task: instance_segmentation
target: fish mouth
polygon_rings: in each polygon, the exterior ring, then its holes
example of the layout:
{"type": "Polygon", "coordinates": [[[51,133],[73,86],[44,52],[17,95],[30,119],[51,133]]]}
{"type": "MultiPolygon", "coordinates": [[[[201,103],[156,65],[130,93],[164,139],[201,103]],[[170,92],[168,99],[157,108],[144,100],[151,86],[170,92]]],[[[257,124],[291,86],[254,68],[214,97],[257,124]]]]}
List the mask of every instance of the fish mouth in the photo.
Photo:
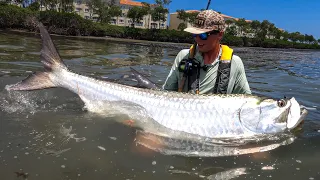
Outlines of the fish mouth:
{"type": "Polygon", "coordinates": [[[286,127],[290,130],[294,129],[302,123],[306,117],[308,113],[308,112],[304,107],[303,109],[295,99],[293,96],[290,100],[291,104],[290,110],[288,116],[286,127]]]}
{"type": "Polygon", "coordinates": [[[304,108],[300,108],[300,116],[293,119],[298,119],[296,120],[291,121],[295,123],[293,123],[287,122],[287,128],[290,130],[294,130],[299,126],[302,124],[306,117],[308,113],[308,111],[304,108]]]}
{"type": "Polygon", "coordinates": [[[296,129],[300,124],[302,124],[305,119],[306,115],[307,117],[308,111],[306,109],[302,108],[301,109],[300,118],[299,118],[295,124],[295,125],[288,127],[290,130],[296,129]]]}

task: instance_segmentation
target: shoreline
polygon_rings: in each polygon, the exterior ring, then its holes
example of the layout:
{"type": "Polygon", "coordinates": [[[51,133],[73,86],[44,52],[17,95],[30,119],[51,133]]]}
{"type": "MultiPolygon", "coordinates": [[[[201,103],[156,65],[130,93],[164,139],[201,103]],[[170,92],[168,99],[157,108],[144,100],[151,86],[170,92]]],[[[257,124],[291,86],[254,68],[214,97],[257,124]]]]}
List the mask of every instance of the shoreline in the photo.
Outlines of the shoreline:
{"type": "MultiPolygon", "coordinates": [[[[108,36],[102,37],[104,36],[73,36],[54,34],[50,34],[50,36],[62,38],[64,37],[68,38],[81,40],[82,39],[97,41],[104,41],[115,42],[124,44],[124,43],[128,44],[129,43],[134,45],[147,46],[154,46],[172,48],[185,48],[189,49],[192,44],[186,43],[165,42],[157,41],[153,41],[134,39],[120,38],[116,38],[108,36]]],[[[228,47],[235,48],[259,48],[263,49],[288,50],[316,51],[320,51],[320,49],[313,49],[285,48],[276,48],[256,47],[236,46],[230,46],[228,47]]],[[[41,33],[24,30],[18,29],[11,29],[7,28],[9,29],[0,29],[0,32],[5,32],[21,34],[38,35],[41,33]]]]}
{"type": "MultiPolygon", "coordinates": [[[[116,38],[108,36],[98,36],[73,36],[54,34],[50,34],[50,36],[59,37],[65,37],[69,38],[78,39],[96,40],[100,40],[113,42],[124,43],[128,43],[137,45],[148,46],[152,45],[162,47],[186,47],[188,48],[193,44],[185,43],[163,42],[159,41],[154,41],[142,40],[134,39],[120,38],[116,38]]],[[[0,32],[8,32],[22,34],[36,35],[40,35],[40,33],[36,32],[26,31],[28,30],[10,29],[0,29],[0,32]]]]}

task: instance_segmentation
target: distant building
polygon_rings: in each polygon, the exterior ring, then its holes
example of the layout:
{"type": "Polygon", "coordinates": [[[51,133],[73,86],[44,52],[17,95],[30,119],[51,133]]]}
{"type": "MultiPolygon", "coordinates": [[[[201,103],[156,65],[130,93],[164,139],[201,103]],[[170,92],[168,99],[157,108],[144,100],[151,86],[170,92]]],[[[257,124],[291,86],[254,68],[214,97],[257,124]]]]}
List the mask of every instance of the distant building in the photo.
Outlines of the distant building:
{"type": "MultiPolygon", "coordinates": [[[[131,8],[135,6],[141,7],[144,5],[140,2],[138,2],[130,0],[116,0],[115,3],[120,7],[122,11],[122,15],[118,17],[113,17],[111,20],[110,24],[121,26],[131,26],[132,22],[132,20],[131,19],[126,17],[128,12],[131,8]]],[[[75,12],[81,16],[86,19],[89,19],[95,21],[97,20],[98,16],[92,12],[85,2],[85,1],[81,0],[77,0],[74,2],[75,12]]],[[[147,29],[154,28],[159,29],[159,22],[152,21],[151,16],[152,15],[146,15],[141,22],[136,22],[135,25],[136,28],[140,28],[147,29]]],[[[163,22],[160,22],[160,29],[165,29],[166,27],[167,21],[163,22]]],[[[151,8],[155,7],[155,5],[151,5],[151,8]]],[[[107,0],[105,1],[109,1],[111,0],[107,0]]]]}
{"type": "Polygon", "coordinates": [[[0,0],[0,2],[6,2],[8,4],[19,6],[19,7],[23,7],[21,3],[20,3],[16,0],[0,0]]]}
{"type": "Polygon", "coordinates": [[[22,7],[25,7],[23,8],[27,7],[33,3],[37,1],[34,0],[23,0],[22,3],[22,7]]]}
{"type": "MultiPolygon", "coordinates": [[[[131,19],[126,17],[128,12],[131,8],[135,6],[141,7],[144,5],[140,2],[139,2],[131,0],[103,0],[103,2],[112,2],[116,5],[120,7],[122,11],[122,15],[118,17],[113,17],[111,20],[110,24],[121,26],[130,26],[132,25],[132,21],[131,19]]],[[[97,21],[98,17],[98,15],[93,13],[93,9],[92,11],[87,4],[88,0],[73,0],[73,12],[74,12],[84,18],[90,20],[97,21]]],[[[151,29],[166,29],[167,27],[167,20],[163,22],[153,21],[152,20],[150,13],[149,15],[144,16],[142,21],[134,23],[136,28],[151,29]]],[[[34,2],[39,2],[40,6],[40,11],[44,11],[49,9],[54,10],[54,9],[58,11],[59,10],[59,6],[58,4],[53,6],[54,7],[44,6],[41,2],[45,0],[24,0],[21,4],[16,1],[17,0],[12,0],[10,4],[14,4],[21,7],[27,7],[34,2]]],[[[157,6],[154,4],[150,4],[151,8],[151,9],[157,6]]],[[[166,20],[168,17],[168,15],[166,15],[166,20]]],[[[4,0],[0,0],[1,1],[6,1],[4,0]]]]}
{"type": "MultiPolygon", "coordinates": [[[[141,7],[144,5],[140,2],[138,2],[130,0],[120,0],[120,5],[122,12],[122,16],[113,18],[111,24],[117,25],[120,26],[131,26],[132,22],[132,20],[131,19],[126,17],[128,12],[131,8],[135,6],[141,7]]],[[[144,16],[142,21],[134,23],[136,28],[151,29],[159,29],[159,25],[160,25],[160,29],[166,29],[167,25],[167,21],[164,22],[152,21],[151,14],[144,16]]],[[[153,8],[157,6],[151,3],[151,8],[153,8]]],[[[168,17],[168,15],[165,16],[168,17]]]]}
{"type": "MultiPolygon", "coordinates": [[[[175,29],[173,30],[178,30],[179,25],[182,23],[186,24],[186,27],[190,27],[192,25],[188,22],[185,22],[182,20],[178,18],[178,13],[176,12],[172,13],[170,13],[169,29],[171,30],[175,29]]],[[[199,12],[201,11],[195,10],[188,10],[184,12],[189,13],[194,13],[199,12]]]]}

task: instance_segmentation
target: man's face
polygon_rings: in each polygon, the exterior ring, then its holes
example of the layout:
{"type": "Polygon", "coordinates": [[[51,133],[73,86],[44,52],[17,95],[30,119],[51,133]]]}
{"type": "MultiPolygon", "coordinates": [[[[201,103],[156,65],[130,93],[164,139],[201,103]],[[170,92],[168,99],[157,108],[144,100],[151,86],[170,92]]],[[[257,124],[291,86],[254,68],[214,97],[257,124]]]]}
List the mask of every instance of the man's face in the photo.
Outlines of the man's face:
{"type": "Polygon", "coordinates": [[[203,40],[198,36],[195,37],[195,41],[197,42],[198,46],[198,50],[201,52],[205,53],[210,51],[214,49],[218,46],[220,45],[220,40],[221,40],[223,36],[223,32],[219,32],[217,33],[213,33],[209,34],[207,40],[203,40]]]}

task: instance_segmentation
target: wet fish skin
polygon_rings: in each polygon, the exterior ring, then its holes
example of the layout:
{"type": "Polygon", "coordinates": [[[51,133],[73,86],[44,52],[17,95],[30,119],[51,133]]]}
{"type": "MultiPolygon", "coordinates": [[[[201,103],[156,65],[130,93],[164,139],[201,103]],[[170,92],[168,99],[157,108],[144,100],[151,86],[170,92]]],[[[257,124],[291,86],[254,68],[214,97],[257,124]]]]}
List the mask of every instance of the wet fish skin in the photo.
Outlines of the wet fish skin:
{"type": "MultiPolygon", "coordinates": [[[[71,72],[62,61],[47,31],[41,23],[39,26],[42,40],[41,61],[44,64],[45,72],[36,72],[24,80],[16,84],[7,86],[6,90],[32,90],[56,87],[63,87],[79,95],[82,100],[88,105],[98,101],[116,102],[123,101],[131,103],[145,110],[145,112],[152,120],[156,121],[159,125],[174,131],[178,131],[206,137],[217,138],[227,138],[251,137],[257,135],[281,133],[296,127],[303,119],[308,114],[306,110],[300,111],[300,107],[298,103],[294,98],[283,100],[284,104],[283,107],[279,107],[278,101],[271,99],[265,99],[258,96],[240,94],[236,95],[232,94],[226,95],[201,95],[137,88],[110,82],[101,81],[71,72]]],[[[88,109],[93,111],[95,109],[88,109]]]]}

